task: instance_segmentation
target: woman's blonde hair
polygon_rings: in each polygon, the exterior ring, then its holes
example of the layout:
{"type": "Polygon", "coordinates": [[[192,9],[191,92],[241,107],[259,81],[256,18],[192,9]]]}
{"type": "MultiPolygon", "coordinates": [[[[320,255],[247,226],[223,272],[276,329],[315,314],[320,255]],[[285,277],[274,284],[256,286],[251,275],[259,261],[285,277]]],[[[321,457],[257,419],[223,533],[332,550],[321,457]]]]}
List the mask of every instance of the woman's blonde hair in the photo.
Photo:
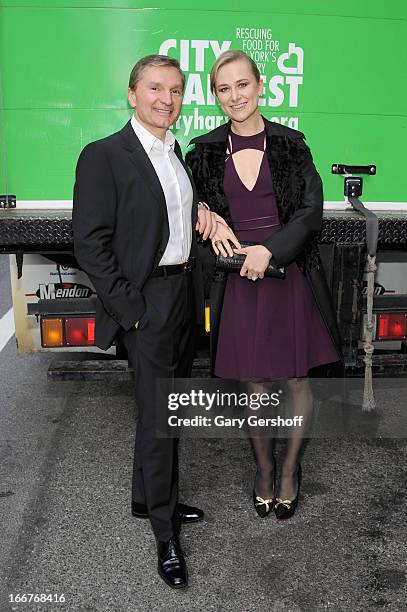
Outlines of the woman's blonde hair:
{"type": "Polygon", "coordinates": [[[217,74],[220,68],[225,65],[233,61],[242,59],[246,60],[249,64],[251,68],[253,74],[258,82],[260,81],[260,73],[258,68],[256,64],[251,57],[250,58],[247,54],[240,50],[227,50],[220,55],[215,62],[211,70],[210,75],[210,88],[212,93],[215,93],[216,87],[216,80],[217,74]]]}

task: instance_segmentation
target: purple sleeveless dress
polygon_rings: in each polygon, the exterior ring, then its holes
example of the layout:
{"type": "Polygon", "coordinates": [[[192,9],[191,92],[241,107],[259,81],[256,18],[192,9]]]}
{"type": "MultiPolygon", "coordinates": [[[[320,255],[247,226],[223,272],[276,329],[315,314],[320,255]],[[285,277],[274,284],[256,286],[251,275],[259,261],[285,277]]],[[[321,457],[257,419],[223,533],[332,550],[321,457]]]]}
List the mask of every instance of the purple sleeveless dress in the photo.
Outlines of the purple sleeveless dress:
{"type": "MultiPolygon", "coordinates": [[[[235,273],[228,274],[221,317],[215,367],[215,376],[240,380],[268,380],[307,376],[309,369],[323,364],[338,361],[338,355],[318,308],[307,280],[295,262],[286,267],[286,276],[284,280],[265,277],[254,282],[235,273]]],[[[224,179],[224,190],[227,197],[236,235],[240,241],[260,242],[281,228],[266,153],[262,161],[257,181],[252,191],[248,190],[237,174],[232,156],[227,158],[224,179]]],[[[246,148],[264,150],[264,132],[251,136],[241,136],[231,133],[233,153],[246,148]]]]}

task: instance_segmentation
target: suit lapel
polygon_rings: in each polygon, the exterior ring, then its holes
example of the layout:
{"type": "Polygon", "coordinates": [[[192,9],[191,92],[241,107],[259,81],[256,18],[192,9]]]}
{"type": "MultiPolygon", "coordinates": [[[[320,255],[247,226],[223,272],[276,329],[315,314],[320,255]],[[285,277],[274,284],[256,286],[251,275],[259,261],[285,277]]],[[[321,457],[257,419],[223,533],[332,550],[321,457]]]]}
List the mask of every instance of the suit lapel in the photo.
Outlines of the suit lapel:
{"type": "Polygon", "coordinates": [[[190,172],[183,159],[181,149],[179,144],[178,141],[175,141],[174,151],[185,170],[192,183],[191,175],[190,172]]]}
{"type": "Polygon", "coordinates": [[[175,141],[175,145],[174,150],[188,177],[191,183],[192,188],[193,192],[193,201],[191,214],[192,222],[192,227],[193,235],[196,235],[194,230],[197,219],[198,209],[197,211],[198,204],[198,200],[196,188],[190,170],[186,164],[183,158],[180,146],[178,142],[179,141],[175,141]]]}
{"type": "Polygon", "coordinates": [[[139,175],[141,180],[145,182],[167,216],[167,208],[164,193],[160,182],[152,163],[135,133],[129,121],[121,131],[124,148],[130,152],[130,159],[134,166],[136,171],[139,175]]]}
{"type": "MultiPolygon", "coordinates": [[[[168,215],[165,197],[161,184],[153,166],[148,156],[136,135],[129,121],[120,132],[122,139],[124,148],[129,151],[130,159],[133,164],[135,169],[141,180],[145,182],[163,210],[167,220],[168,215]]],[[[182,157],[182,153],[178,142],[176,140],[174,150],[178,158],[186,172],[192,186],[193,192],[193,203],[191,212],[193,240],[195,236],[195,226],[197,219],[197,192],[189,170],[182,157]]]]}

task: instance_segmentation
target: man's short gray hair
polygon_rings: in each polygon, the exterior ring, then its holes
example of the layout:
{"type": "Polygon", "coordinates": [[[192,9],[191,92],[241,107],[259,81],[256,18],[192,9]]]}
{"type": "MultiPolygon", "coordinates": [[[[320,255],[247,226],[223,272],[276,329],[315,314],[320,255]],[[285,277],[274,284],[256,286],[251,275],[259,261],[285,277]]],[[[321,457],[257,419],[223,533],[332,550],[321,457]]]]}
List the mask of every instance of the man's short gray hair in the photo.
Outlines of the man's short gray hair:
{"type": "Polygon", "coordinates": [[[185,76],[181,69],[179,62],[174,58],[169,57],[165,55],[153,54],[142,58],[136,63],[131,72],[129,80],[129,88],[133,90],[135,89],[138,82],[140,80],[145,69],[151,66],[165,66],[177,68],[181,76],[183,89],[185,84],[185,76]]]}

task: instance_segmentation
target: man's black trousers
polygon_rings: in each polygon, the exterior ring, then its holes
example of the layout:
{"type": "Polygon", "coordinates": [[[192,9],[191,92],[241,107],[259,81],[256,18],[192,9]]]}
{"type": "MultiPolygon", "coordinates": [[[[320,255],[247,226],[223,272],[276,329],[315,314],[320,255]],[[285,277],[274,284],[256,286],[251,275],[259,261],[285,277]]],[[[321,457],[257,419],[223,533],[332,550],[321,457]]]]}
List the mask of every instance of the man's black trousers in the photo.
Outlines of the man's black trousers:
{"type": "Polygon", "coordinates": [[[134,502],[146,504],[154,533],[159,540],[166,541],[173,535],[177,535],[180,527],[176,507],[178,500],[178,439],[161,438],[156,436],[157,424],[157,410],[164,411],[167,407],[160,394],[156,397],[156,379],[161,378],[190,377],[193,357],[195,318],[192,279],[190,271],[177,274],[149,279],[143,288],[143,293],[146,303],[146,316],[142,318],[141,329],[134,329],[124,334],[123,340],[128,353],[129,361],[135,371],[135,385],[138,416],[135,446],[132,488],[132,498],[134,502]]]}

